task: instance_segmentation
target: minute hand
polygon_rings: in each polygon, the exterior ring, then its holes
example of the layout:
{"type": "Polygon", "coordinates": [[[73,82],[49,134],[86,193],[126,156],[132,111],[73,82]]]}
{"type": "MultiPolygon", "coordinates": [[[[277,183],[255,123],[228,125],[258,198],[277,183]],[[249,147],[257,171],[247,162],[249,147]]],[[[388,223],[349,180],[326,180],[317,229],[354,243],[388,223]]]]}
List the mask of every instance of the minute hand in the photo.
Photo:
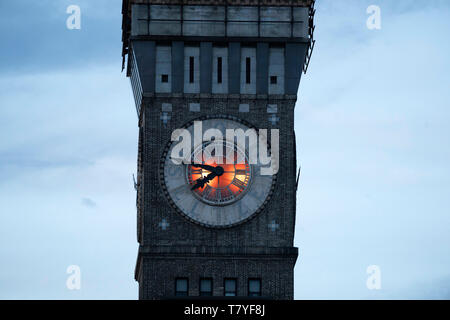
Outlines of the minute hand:
{"type": "MultiPolygon", "coordinates": [[[[217,171],[217,168],[209,165],[204,164],[200,164],[192,163],[190,164],[192,167],[196,167],[201,168],[207,170],[211,172],[213,172],[217,171]]],[[[185,159],[181,158],[178,158],[170,157],[172,160],[179,161],[183,164],[186,165],[188,165],[189,163],[186,162],[185,159]]]]}
{"type": "Polygon", "coordinates": [[[192,163],[194,164],[190,164],[192,165],[190,166],[197,167],[207,170],[211,172],[216,172],[217,170],[217,168],[209,165],[202,164],[198,164],[192,163]]]}

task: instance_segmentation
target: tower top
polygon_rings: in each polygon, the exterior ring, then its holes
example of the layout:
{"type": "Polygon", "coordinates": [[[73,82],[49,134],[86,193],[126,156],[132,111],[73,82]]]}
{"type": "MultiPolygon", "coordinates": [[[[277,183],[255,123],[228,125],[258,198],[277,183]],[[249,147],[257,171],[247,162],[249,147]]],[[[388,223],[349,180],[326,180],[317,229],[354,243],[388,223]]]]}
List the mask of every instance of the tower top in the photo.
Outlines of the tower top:
{"type": "Polygon", "coordinates": [[[131,37],[165,37],[200,37],[229,38],[235,37],[251,39],[262,38],[271,41],[277,39],[289,41],[309,42],[309,46],[312,52],[314,24],[313,20],[315,12],[314,8],[315,0],[123,0],[122,15],[123,66],[125,66],[125,57],[129,51],[129,42],[131,37]]]}

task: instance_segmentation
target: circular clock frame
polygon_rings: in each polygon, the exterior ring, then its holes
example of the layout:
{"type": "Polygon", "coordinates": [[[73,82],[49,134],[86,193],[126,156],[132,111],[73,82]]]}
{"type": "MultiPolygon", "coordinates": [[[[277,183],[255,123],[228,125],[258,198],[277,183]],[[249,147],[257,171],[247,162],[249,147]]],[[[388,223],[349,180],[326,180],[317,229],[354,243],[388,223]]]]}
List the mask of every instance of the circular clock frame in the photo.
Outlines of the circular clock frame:
{"type": "MultiPolygon", "coordinates": [[[[178,206],[172,198],[166,185],[165,178],[165,164],[169,150],[174,142],[172,141],[168,141],[165,147],[160,159],[159,174],[160,184],[165,197],[169,204],[176,212],[189,221],[204,227],[216,229],[226,229],[240,225],[252,219],[265,209],[270,200],[271,200],[276,183],[277,178],[277,174],[272,175],[271,185],[266,197],[260,206],[251,214],[247,217],[243,219],[229,224],[219,225],[207,223],[193,218],[187,214],[181,209],[178,206]]],[[[257,130],[252,124],[242,119],[229,115],[206,115],[191,120],[179,127],[186,129],[193,125],[195,121],[201,121],[219,119],[229,120],[237,122],[249,128],[257,130]]],[[[267,140],[267,147],[270,152],[270,142],[267,140]]],[[[225,207],[229,204],[226,204],[221,207],[225,207]]],[[[184,172],[188,172],[185,168],[184,172]]],[[[237,201],[241,201],[240,197],[237,201]]],[[[197,196],[193,195],[196,199],[197,196]]],[[[185,184],[188,184],[187,180],[185,184]]],[[[254,171],[252,167],[252,172],[254,171]]]]}

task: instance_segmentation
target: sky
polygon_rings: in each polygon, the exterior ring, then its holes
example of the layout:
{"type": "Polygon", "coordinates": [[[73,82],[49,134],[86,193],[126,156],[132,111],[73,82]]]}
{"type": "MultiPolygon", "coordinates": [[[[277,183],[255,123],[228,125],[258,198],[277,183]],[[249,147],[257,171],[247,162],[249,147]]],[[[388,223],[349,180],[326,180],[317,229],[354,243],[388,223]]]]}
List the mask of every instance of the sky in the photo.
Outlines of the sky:
{"type": "MultiPolygon", "coordinates": [[[[302,168],[298,194],[295,244],[300,250],[295,270],[295,299],[450,299],[450,126],[449,55],[450,5],[449,1],[401,0],[319,0],[316,5],[316,44],[307,74],[302,76],[296,108],[297,159],[302,168]],[[381,30],[369,30],[366,25],[369,5],[378,5],[381,11],[381,30]],[[379,269],[380,289],[369,290],[367,268],[374,265],[379,269]]],[[[133,276],[137,253],[135,194],[132,177],[136,170],[137,142],[137,118],[129,79],[121,71],[121,0],[73,1],[18,1],[0,2],[0,37],[3,49],[0,53],[0,299],[138,299],[138,288],[133,276]],[[81,7],[81,30],[68,30],[66,8],[73,3],[81,7]],[[81,272],[81,290],[69,290],[66,285],[70,265],[79,265],[81,272]]]]}

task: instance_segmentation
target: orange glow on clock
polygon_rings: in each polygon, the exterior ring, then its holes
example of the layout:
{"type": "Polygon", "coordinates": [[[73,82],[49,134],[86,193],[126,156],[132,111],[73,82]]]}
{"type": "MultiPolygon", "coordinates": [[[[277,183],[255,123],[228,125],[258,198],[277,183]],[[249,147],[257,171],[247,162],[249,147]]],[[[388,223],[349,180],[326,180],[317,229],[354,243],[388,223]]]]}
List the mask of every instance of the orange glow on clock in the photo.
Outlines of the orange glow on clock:
{"type": "MultiPolygon", "coordinates": [[[[192,191],[202,200],[211,204],[222,205],[228,204],[239,198],[239,196],[245,192],[249,184],[251,172],[249,162],[232,164],[225,163],[225,158],[220,165],[216,163],[216,156],[211,159],[204,159],[203,164],[209,165],[213,167],[223,167],[223,174],[216,176],[208,182],[202,187],[197,188],[192,191]]],[[[187,170],[189,185],[194,186],[199,179],[205,178],[213,172],[202,168],[197,167],[193,164],[188,166],[187,170]]]]}

